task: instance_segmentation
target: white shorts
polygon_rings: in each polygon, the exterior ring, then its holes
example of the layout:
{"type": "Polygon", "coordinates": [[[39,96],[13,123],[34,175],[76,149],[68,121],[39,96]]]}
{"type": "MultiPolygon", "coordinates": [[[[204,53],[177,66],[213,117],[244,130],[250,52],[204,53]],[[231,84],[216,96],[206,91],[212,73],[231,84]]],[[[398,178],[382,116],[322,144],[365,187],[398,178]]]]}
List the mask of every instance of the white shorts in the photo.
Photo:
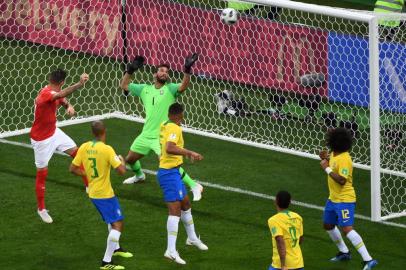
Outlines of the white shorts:
{"type": "Polygon", "coordinates": [[[63,152],[69,149],[76,147],[76,145],[74,141],[61,130],[58,128],[56,128],[55,133],[50,137],[44,140],[40,141],[36,141],[31,138],[31,144],[34,150],[35,164],[37,168],[43,168],[47,167],[50,160],[55,151],[63,152]]]}

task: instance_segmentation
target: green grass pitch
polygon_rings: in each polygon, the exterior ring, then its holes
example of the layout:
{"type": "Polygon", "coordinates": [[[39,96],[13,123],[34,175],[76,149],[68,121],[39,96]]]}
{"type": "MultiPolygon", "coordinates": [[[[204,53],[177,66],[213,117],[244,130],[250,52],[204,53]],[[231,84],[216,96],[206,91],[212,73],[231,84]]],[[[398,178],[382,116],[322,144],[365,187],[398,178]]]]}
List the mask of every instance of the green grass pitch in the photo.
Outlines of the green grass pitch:
{"type": "MultiPolygon", "coordinates": [[[[47,270],[98,269],[106,244],[107,228],[86,195],[81,179],[70,174],[68,168],[71,158],[55,154],[49,165],[46,202],[54,221],[51,225],[42,223],[36,213],[35,190],[35,169],[32,149],[0,143],[0,268],[20,270],[47,270]]],[[[267,225],[267,219],[276,212],[272,200],[206,187],[202,200],[192,205],[197,232],[209,247],[207,253],[185,245],[186,236],[183,226],[179,224],[178,250],[187,263],[184,268],[162,257],[166,247],[166,227],[167,211],[155,176],[149,174],[145,183],[131,186],[121,185],[124,178],[112,172],[113,187],[120,201],[126,219],[120,245],[136,254],[132,259],[115,261],[129,269],[158,270],[184,269],[203,270],[238,270],[267,269],[271,261],[272,251],[271,237],[267,225]]],[[[203,154],[206,160],[196,164],[186,163],[184,167],[191,176],[206,182],[271,195],[282,189],[290,191],[294,200],[322,207],[328,195],[325,175],[317,161],[193,135],[185,134],[186,146],[203,154]]],[[[26,128],[20,123],[32,120],[32,88],[36,91],[41,87],[48,66],[57,62],[65,63],[65,68],[74,70],[73,74],[79,73],[90,67],[97,71],[89,91],[92,95],[75,96],[71,100],[79,112],[90,111],[84,98],[91,96],[94,102],[102,105],[94,113],[105,113],[111,111],[109,91],[115,91],[117,80],[101,80],[106,76],[113,79],[121,76],[120,65],[112,61],[38,46],[33,48],[30,44],[0,39],[1,66],[0,89],[1,98],[0,123],[12,130],[26,128]],[[8,117],[11,111],[19,118],[14,123],[8,117]],[[21,79],[24,85],[22,94],[17,86],[21,79]],[[28,105],[21,105],[27,99],[28,105]]],[[[306,270],[352,270],[361,269],[361,258],[346,239],[353,254],[353,260],[347,263],[332,264],[327,260],[338,251],[322,228],[322,214],[320,210],[292,205],[291,210],[298,212],[304,219],[305,240],[302,246],[306,270]]],[[[406,263],[406,229],[357,219],[355,227],[362,237],[372,256],[380,261],[377,269],[404,270],[406,263]]],[[[113,119],[105,121],[108,129],[108,143],[114,147],[118,153],[125,154],[134,138],[141,130],[142,125],[122,120],[113,119]]],[[[354,169],[354,182],[358,199],[356,213],[370,217],[370,172],[354,169]]],[[[79,144],[91,139],[89,124],[79,124],[62,129],[79,144]]],[[[345,1],[328,0],[324,1],[308,0],[304,2],[370,10],[370,6],[355,5],[345,1]]],[[[224,8],[224,2],[217,0],[178,0],[185,3],[197,5],[210,4],[219,8],[224,8]]],[[[217,91],[218,83],[199,79],[193,82],[205,91],[217,91]]],[[[142,160],[143,167],[155,171],[157,167],[157,158],[152,155],[142,160]]],[[[315,140],[308,143],[313,148],[324,134],[317,133],[317,127],[309,127],[315,140]]],[[[28,134],[7,139],[29,144],[28,134]]],[[[406,225],[406,218],[399,218],[392,221],[406,225]]],[[[228,124],[225,119],[216,119],[216,125],[228,124]]],[[[288,127],[287,133],[297,128],[298,122],[288,127]]],[[[131,108],[126,105],[120,105],[123,110],[135,109],[133,103],[131,108]]],[[[136,75],[148,79],[150,74],[144,73],[136,75]]],[[[275,129],[279,129],[284,123],[274,123],[275,129]]],[[[258,97],[264,97],[264,93],[257,92],[258,97]]],[[[284,16],[290,16],[284,10],[284,16]]],[[[248,124],[242,121],[239,125],[248,124]]]]}
{"type": "MultiPolygon", "coordinates": [[[[0,266],[6,269],[31,269],[35,270],[58,269],[98,269],[105,247],[107,228],[86,195],[81,180],[68,173],[69,157],[54,155],[49,165],[49,176],[47,182],[46,203],[55,222],[51,225],[42,223],[37,215],[34,189],[35,173],[32,149],[0,143],[1,154],[0,167],[1,186],[0,191],[1,208],[0,233],[1,245],[0,266]]],[[[188,264],[181,269],[242,269],[266,269],[271,261],[272,247],[266,220],[275,213],[273,201],[206,187],[202,201],[193,204],[193,213],[197,231],[210,248],[206,253],[185,245],[185,231],[180,223],[177,249],[188,264]]],[[[184,167],[194,177],[203,181],[271,195],[282,189],[290,190],[294,200],[322,206],[327,196],[326,178],[317,161],[193,135],[185,134],[186,146],[200,152],[205,156],[205,160],[197,164],[186,163],[184,167]]],[[[180,269],[181,267],[163,257],[166,246],[166,227],[167,211],[154,175],[148,175],[145,183],[129,186],[120,184],[125,179],[112,172],[113,187],[120,200],[125,217],[125,226],[121,241],[122,246],[134,252],[135,258],[126,260],[117,258],[118,262],[130,269],[180,269]]],[[[327,260],[336,253],[336,248],[322,228],[322,211],[292,205],[292,209],[304,217],[305,242],[302,246],[306,269],[341,270],[360,269],[360,258],[352,247],[353,259],[350,263],[332,264],[327,260]]],[[[405,229],[356,219],[355,227],[363,238],[371,254],[380,261],[379,269],[404,269],[406,258],[404,252],[406,248],[405,229]]],[[[140,132],[142,125],[122,120],[112,119],[105,121],[108,129],[108,142],[120,153],[125,154],[134,136],[140,132]]],[[[354,179],[358,197],[357,214],[369,215],[369,173],[355,168],[354,179]]],[[[91,139],[89,123],[62,128],[79,144],[91,139]]],[[[157,158],[152,155],[143,160],[144,169],[157,170],[157,158]]],[[[29,143],[28,135],[9,138],[10,140],[29,143]]],[[[397,219],[396,222],[406,223],[406,219],[397,219]]]]}

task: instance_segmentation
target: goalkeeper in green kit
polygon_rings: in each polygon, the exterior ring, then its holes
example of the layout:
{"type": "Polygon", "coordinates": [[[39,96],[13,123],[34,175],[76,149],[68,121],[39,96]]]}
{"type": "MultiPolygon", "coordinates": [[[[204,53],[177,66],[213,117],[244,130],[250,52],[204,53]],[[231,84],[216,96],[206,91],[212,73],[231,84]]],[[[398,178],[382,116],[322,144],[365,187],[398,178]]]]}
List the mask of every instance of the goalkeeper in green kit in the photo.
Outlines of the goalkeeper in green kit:
{"type": "MultiPolygon", "coordinates": [[[[153,151],[160,157],[161,153],[159,138],[160,127],[161,123],[168,120],[168,112],[169,106],[175,102],[177,97],[185,91],[189,85],[191,69],[193,65],[198,59],[198,55],[195,53],[185,59],[184,72],[183,81],[179,84],[169,83],[169,73],[170,67],[165,64],[157,65],[154,75],[154,84],[139,84],[131,83],[131,75],[143,66],[145,61],[144,57],[140,56],[136,56],[134,60],[127,65],[127,69],[121,81],[120,86],[125,92],[133,96],[139,97],[143,105],[146,114],[145,123],[141,133],[133,142],[125,159],[126,163],[131,167],[135,174],[134,176],[124,180],[123,184],[131,184],[145,180],[145,175],[141,169],[140,159],[153,151]]],[[[190,176],[180,167],[179,169],[183,182],[190,187],[193,194],[193,200],[196,201],[200,200],[203,187],[199,184],[192,180],[190,176]]]]}

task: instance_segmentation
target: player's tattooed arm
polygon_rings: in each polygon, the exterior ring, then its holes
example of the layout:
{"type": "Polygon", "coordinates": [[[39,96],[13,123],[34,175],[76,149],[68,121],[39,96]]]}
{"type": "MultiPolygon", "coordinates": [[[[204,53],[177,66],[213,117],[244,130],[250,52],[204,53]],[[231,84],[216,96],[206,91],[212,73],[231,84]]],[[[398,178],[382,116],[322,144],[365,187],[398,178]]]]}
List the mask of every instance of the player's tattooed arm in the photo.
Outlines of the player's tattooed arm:
{"type": "Polygon", "coordinates": [[[75,113],[74,107],[69,103],[69,101],[65,98],[63,98],[60,104],[62,105],[60,106],[63,106],[66,110],[67,116],[68,114],[71,118],[75,113]]]}
{"type": "Polygon", "coordinates": [[[89,79],[89,75],[85,73],[83,73],[80,77],[80,81],[58,92],[55,92],[52,97],[53,101],[54,100],[62,98],[66,98],[65,97],[70,95],[70,94],[84,86],[84,85],[89,79]]]}

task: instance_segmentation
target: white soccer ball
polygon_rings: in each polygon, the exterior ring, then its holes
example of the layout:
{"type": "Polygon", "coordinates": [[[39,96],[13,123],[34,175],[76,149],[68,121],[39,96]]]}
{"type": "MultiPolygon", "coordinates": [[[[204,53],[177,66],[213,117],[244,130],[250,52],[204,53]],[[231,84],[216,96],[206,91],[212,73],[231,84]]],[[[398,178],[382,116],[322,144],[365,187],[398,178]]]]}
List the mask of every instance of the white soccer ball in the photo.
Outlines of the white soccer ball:
{"type": "Polygon", "coordinates": [[[228,25],[232,25],[236,23],[238,21],[239,13],[238,11],[232,8],[225,8],[221,13],[221,21],[226,24],[228,25]]]}

